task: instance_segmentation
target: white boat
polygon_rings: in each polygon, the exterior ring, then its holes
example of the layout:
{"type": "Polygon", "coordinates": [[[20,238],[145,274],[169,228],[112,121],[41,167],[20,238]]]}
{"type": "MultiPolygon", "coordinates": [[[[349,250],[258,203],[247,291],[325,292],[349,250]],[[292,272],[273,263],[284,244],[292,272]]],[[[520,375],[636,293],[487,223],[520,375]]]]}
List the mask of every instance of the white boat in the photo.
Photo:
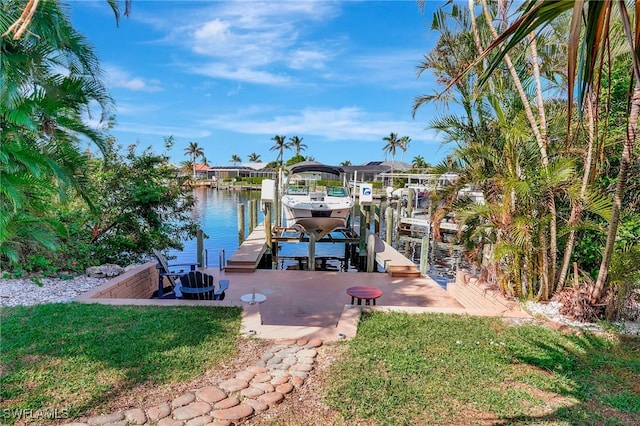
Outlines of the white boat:
{"type": "Polygon", "coordinates": [[[354,202],[347,187],[339,185],[330,185],[321,187],[316,183],[328,175],[331,180],[339,180],[342,169],[325,165],[315,162],[305,162],[292,166],[289,170],[289,175],[283,189],[281,200],[287,227],[296,229],[307,234],[313,233],[317,240],[337,229],[346,227],[354,202]]]}

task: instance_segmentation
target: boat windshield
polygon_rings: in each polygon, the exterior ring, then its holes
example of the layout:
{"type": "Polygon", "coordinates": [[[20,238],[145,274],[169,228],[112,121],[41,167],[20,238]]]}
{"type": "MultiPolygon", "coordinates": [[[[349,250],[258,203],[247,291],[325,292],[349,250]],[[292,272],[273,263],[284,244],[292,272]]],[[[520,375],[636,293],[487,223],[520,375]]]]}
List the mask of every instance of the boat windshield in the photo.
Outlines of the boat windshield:
{"type": "Polygon", "coordinates": [[[330,196],[334,196],[341,197],[348,196],[348,192],[347,192],[346,188],[345,188],[341,186],[328,186],[327,189],[327,195],[330,196]]]}
{"type": "Polygon", "coordinates": [[[290,195],[307,195],[308,193],[308,189],[306,186],[302,185],[291,185],[287,187],[287,194],[290,195]]]}

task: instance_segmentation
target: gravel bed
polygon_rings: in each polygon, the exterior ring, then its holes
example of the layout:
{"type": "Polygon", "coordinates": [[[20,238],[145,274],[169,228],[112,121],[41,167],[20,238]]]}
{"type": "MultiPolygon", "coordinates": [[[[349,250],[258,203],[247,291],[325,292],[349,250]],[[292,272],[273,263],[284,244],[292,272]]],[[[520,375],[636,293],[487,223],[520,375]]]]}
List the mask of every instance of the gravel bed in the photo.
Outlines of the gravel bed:
{"type": "MultiPolygon", "coordinates": [[[[527,301],[524,306],[527,311],[533,316],[540,315],[545,317],[552,321],[565,325],[592,331],[605,331],[599,324],[593,323],[587,323],[571,320],[560,313],[561,303],[553,301],[546,303],[527,301]]],[[[619,330],[625,334],[640,336],[640,322],[623,321],[614,324],[619,330]]]]}
{"type": "Polygon", "coordinates": [[[72,279],[41,278],[39,282],[43,285],[39,285],[30,279],[0,279],[0,306],[29,306],[47,303],[63,303],[70,302],[79,295],[107,282],[108,278],[92,278],[84,276],[78,276],[72,279]]]}

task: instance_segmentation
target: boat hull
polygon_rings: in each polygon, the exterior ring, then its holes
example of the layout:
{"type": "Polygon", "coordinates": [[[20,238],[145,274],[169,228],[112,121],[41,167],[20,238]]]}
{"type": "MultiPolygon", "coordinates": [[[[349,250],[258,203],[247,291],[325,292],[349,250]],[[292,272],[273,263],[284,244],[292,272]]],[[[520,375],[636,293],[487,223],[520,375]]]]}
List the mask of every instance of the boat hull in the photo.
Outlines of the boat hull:
{"type": "Polygon", "coordinates": [[[300,201],[292,197],[284,197],[282,203],[287,227],[298,229],[302,232],[309,234],[313,232],[318,240],[335,229],[347,227],[353,201],[349,198],[333,201],[326,201],[317,203],[300,201]]]}

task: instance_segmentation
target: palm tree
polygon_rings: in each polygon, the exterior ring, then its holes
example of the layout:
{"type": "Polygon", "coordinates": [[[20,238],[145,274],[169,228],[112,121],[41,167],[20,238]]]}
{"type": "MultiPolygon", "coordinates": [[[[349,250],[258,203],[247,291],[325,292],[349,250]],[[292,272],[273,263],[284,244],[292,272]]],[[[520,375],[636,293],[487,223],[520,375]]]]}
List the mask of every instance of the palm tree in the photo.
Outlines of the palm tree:
{"type": "Polygon", "coordinates": [[[231,159],[229,161],[233,163],[235,165],[242,162],[242,161],[241,157],[235,154],[234,153],[231,157],[231,159]]]}
{"type": "Polygon", "coordinates": [[[107,155],[107,141],[101,130],[90,127],[82,117],[94,102],[100,108],[102,124],[108,123],[113,103],[102,81],[98,58],[84,37],[73,29],[67,15],[58,2],[30,2],[30,7],[39,12],[25,21],[20,20],[23,2],[3,2],[0,23],[0,82],[0,173],[0,253],[15,262],[20,249],[32,244],[54,248],[57,236],[64,233],[62,225],[51,220],[57,199],[64,199],[67,190],[74,189],[88,201],[91,195],[83,184],[87,157],[80,148],[78,140],[81,135],[95,144],[107,155]],[[29,24],[29,31],[19,25],[9,26],[10,21],[29,24]],[[38,230],[33,229],[37,223],[43,223],[38,230]],[[7,36],[14,33],[13,39],[7,36]]]}
{"type": "Polygon", "coordinates": [[[204,156],[204,151],[202,147],[200,147],[198,143],[193,141],[189,143],[188,147],[184,149],[185,154],[189,155],[193,168],[192,167],[193,177],[194,180],[196,177],[196,162],[197,158],[204,156]]]}
{"type": "Polygon", "coordinates": [[[261,155],[254,152],[248,155],[248,161],[253,163],[254,162],[259,162],[261,155]]]}
{"type": "Polygon", "coordinates": [[[302,143],[303,138],[297,137],[299,136],[296,136],[289,138],[288,148],[294,148],[295,150],[295,154],[296,156],[300,155],[300,152],[307,148],[307,145],[302,143]]]}
{"type": "MultiPolygon", "coordinates": [[[[492,59],[484,76],[483,81],[496,69],[511,49],[530,35],[538,32],[540,28],[547,27],[566,12],[572,11],[572,21],[569,28],[568,41],[567,77],[568,85],[568,118],[572,118],[574,88],[576,88],[578,108],[580,112],[593,88],[600,88],[599,76],[606,74],[606,67],[610,67],[612,62],[605,60],[611,51],[609,34],[614,30],[615,18],[623,30],[623,41],[631,53],[629,64],[635,78],[635,85],[630,92],[628,99],[630,106],[628,114],[627,129],[622,146],[618,176],[604,250],[596,282],[591,291],[591,303],[597,303],[604,293],[609,266],[616,238],[625,191],[635,143],[640,112],[640,57],[637,52],[637,42],[640,38],[640,24],[633,25],[626,3],[622,1],[617,2],[593,0],[558,2],[539,2],[528,0],[522,6],[520,16],[478,57],[479,61],[491,51],[499,51],[492,59]],[[581,34],[582,27],[586,30],[581,34]],[[577,67],[579,61],[581,66],[577,67]]],[[[640,5],[635,3],[635,17],[640,13],[640,5]]]]}
{"type": "MultiPolygon", "coordinates": [[[[29,0],[17,18],[10,17],[13,21],[2,34],[3,38],[13,33],[13,40],[19,40],[25,33],[34,16],[36,13],[39,3],[39,1],[29,0]]],[[[120,9],[117,0],[107,0],[108,5],[112,8],[117,23],[119,22],[120,14],[120,9]]],[[[125,0],[125,8],[124,15],[128,17],[130,13],[131,1],[133,0],[125,0]]]]}
{"type": "Polygon", "coordinates": [[[401,161],[404,161],[404,155],[406,152],[408,148],[409,143],[411,142],[411,138],[408,136],[404,136],[399,139],[399,147],[401,148],[402,152],[401,161]]]}
{"type": "Polygon", "coordinates": [[[385,159],[387,153],[391,154],[392,160],[391,173],[395,172],[394,171],[395,156],[398,148],[401,147],[401,143],[398,138],[396,133],[390,133],[389,137],[384,137],[383,139],[386,143],[382,150],[385,152],[385,159]]]}
{"type": "Polygon", "coordinates": [[[428,165],[426,161],[423,156],[419,155],[415,157],[414,157],[412,161],[412,165],[414,168],[421,169],[428,167],[428,165]]]}
{"type": "Polygon", "coordinates": [[[342,162],[339,164],[342,166],[351,166],[352,164],[350,160],[346,160],[342,162]]]}
{"type": "Polygon", "coordinates": [[[290,147],[286,140],[286,136],[282,135],[275,135],[272,139],[275,143],[270,149],[270,151],[278,151],[278,155],[276,159],[276,163],[281,167],[283,160],[283,153],[285,149],[289,149],[290,147]]]}

